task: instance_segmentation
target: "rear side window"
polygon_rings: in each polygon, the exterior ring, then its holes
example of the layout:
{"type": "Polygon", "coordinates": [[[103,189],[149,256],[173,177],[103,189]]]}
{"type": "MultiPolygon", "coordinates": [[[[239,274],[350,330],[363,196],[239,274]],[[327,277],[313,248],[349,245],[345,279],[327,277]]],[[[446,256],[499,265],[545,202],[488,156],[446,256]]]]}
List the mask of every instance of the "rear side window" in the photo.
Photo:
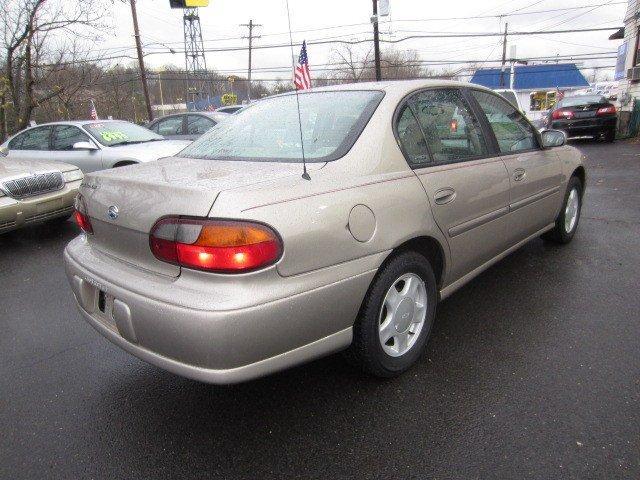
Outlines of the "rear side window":
{"type": "MultiPolygon", "coordinates": [[[[488,155],[488,147],[478,120],[472,113],[467,103],[463,98],[460,91],[456,89],[439,89],[420,92],[413,96],[406,102],[416,119],[428,153],[433,164],[443,164],[467,160],[488,155]]],[[[405,124],[402,135],[406,140],[401,140],[407,152],[412,151],[414,160],[420,158],[417,148],[421,145],[405,110],[399,118],[397,127],[400,138],[401,123],[405,124]]]]}
{"type": "Polygon", "coordinates": [[[39,127],[28,130],[20,134],[10,141],[8,145],[9,150],[49,150],[49,145],[51,128],[47,126],[45,127],[39,127]]]}
{"type": "Polygon", "coordinates": [[[152,130],[157,133],[164,136],[173,135],[181,135],[183,134],[182,130],[183,118],[182,116],[174,116],[161,120],[156,124],[152,130]]]}
{"type": "Polygon", "coordinates": [[[425,138],[415,116],[409,106],[405,105],[402,109],[398,117],[396,129],[399,141],[403,151],[410,165],[414,166],[429,162],[430,161],[425,138]]]}
{"type": "Polygon", "coordinates": [[[217,123],[210,119],[200,115],[187,115],[187,134],[192,135],[199,135],[204,133],[211,128],[217,123]]]}
{"type": "Polygon", "coordinates": [[[53,150],[64,151],[73,150],[73,145],[78,142],[88,142],[92,143],[88,135],[84,134],[79,128],[68,125],[54,127],[54,135],[52,144],[53,150]]]}
{"type": "Polygon", "coordinates": [[[501,153],[514,153],[538,148],[537,136],[533,128],[520,112],[507,101],[495,94],[473,90],[472,93],[478,102],[485,114],[495,135],[501,153]]]}

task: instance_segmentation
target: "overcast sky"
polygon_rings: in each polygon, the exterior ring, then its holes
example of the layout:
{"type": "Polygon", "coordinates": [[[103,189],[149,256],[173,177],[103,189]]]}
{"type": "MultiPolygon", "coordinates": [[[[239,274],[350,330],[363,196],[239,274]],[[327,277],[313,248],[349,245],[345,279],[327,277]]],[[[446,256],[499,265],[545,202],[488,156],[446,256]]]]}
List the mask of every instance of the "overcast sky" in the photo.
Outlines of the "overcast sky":
{"type": "MultiPolygon", "coordinates": [[[[482,2],[475,0],[442,1],[412,0],[391,0],[391,15],[381,25],[382,38],[395,40],[411,35],[463,32],[498,32],[504,30],[504,22],[509,22],[509,31],[529,31],[622,26],[627,2],[600,0],[489,0],[482,2]],[[508,13],[519,14],[501,18],[477,18],[508,13]],[[437,21],[450,17],[475,17],[471,19],[437,21]],[[569,9],[553,12],[546,10],[569,9]],[[524,14],[538,11],[545,13],[524,14]]],[[[238,25],[252,20],[264,26],[254,30],[261,38],[255,40],[255,46],[289,43],[286,0],[210,0],[210,6],[200,10],[205,49],[246,46],[242,36],[247,34],[247,29],[238,25]]],[[[372,5],[370,0],[326,0],[319,2],[304,0],[289,0],[294,43],[338,38],[347,40],[372,38],[370,18],[372,5]]],[[[156,70],[169,63],[184,68],[182,11],[169,9],[169,0],[138,0],[137,4],[142,39],[148,67],[156,70]],[[174,54],[168,53],[169,47],[178,51],[174,54]]],[[[518,58],[599,53],[606,56],[615,51],[621,42],[607,40],[613,31],[510,37],[507,44],[517,46],[516,54],[518,58]]],[[[392,46],[382,43],[382,50],[392,48],[415,50],[423,61],[492,60],[501,58],[500,37],[479,38],[413,39],[392,46]]],[[[110,19],[113,23],[113,36],[106,37],[100,46],[109,55],[135,55],[131,17],[128,3],[115,2],[110,19]]],[[[291,53],[288,48],[255,49],[253,56],[255,79],[290,78],[291,53]]],[[[207,66],[222,73],[246,75],[247,50],[230,52],[210,52],[206,54],[207,66]]],[[[308,53],[311,72],[320,72],[330,60],[337,45],[309,45],[308,53]]],[[[614,59],[581,61],[584,66],[616,64],[614,59]]],[[[122,59],[119,63],[130,64],[130,60],[122,59]]],[[[362,45],[359,49],[366,50],[370,45],[362,45]]]]}

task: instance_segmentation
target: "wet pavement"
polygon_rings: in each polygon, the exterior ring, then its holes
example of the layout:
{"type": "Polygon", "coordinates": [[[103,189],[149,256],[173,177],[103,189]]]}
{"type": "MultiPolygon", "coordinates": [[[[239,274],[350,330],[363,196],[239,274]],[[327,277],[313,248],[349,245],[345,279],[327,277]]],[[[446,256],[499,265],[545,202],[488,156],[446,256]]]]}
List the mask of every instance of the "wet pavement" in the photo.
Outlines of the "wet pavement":
{"type": "Polygon", "coordinates": [[[78,231],[70,221],[57,227],[40,226],[0,236],[0,479],[287,478],[589,479],[638,479],[640,470],[640,145],[622,142],[613,145],[586,142],[576,144],[588,157],[588,187],[580,226],[573,243],[562,247],[534,240],[471,282],[440,305],[429,348],[417,366],[398,379],[381,381],[361,375],[337,355],[250,383],[227,387],[211,386],[180,378],[136,359],[107,342],[79,317],[64,275],[61,250],[78,231]]]}

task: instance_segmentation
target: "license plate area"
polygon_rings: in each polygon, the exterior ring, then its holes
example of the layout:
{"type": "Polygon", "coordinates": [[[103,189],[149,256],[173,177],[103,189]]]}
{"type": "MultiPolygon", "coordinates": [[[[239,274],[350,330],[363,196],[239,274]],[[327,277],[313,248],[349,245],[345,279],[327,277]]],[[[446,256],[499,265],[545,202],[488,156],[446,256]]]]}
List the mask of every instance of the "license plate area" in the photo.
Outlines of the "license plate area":
{"type": "Polygon", "coordinates": [[[36,209],[38,214],[42,213],[46,213],[57,210],[62,209],[64,205],[62,198],[52,200],[38,203],[36,209]]]}
{"type": "Polygon", "coordinates": [[[102,323],[109,328],[117,332],[117,327],[113,315],[113,309],[114,297],[102,290],[99,290],[98,293],[96,315],[101,322],[102,323]]]}

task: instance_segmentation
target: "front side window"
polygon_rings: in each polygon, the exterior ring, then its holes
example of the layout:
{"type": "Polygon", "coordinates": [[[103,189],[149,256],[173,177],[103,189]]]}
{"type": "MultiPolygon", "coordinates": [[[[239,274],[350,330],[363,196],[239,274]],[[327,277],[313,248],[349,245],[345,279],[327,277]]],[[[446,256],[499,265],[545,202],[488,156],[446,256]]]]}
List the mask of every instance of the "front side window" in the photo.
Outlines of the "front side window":
{"type": "Polygon", "coordinates": [[[47,126],[45,127],[39,127],[28,130],[17,136],[8,143],[9,150],[49,150],[49,145],[51,128],[47,126]]]}
{"type": "Polygon", "coordinates": [[[303,154],[307,162],[319,162],[332,161],[345,155],[353,145],[384,95],[381,91],[336,91],[290,94],[269,98],[243,109],[219,123],[183,150],[178,156],[184,157],[216,160],[302,162],[303,154]]]}
{"type": "Polygon", "coordinates": [[[499,149],[501,153],[513,153],[538,148],[537,138],[534,129],[518,110],[505,100],[497,95],[481,91],[473,90],[472,93],[478,102],[485,114],[498,143],[499,149]]]}
{"type": "Polygon", "coordinates": [[[80,142],[91,142],[89,137],[76,127],[68,125],[63,125],[54,127],[54,135],[52,144],[53,150],[64,151],[73,150],[73,144],[80,142]]]}
{"type": "Polygon", "coordinates": [[[114,146],[165,140],[162,137],[148,129],[129,122],[121,121],[109,121],[102,123],[88,123],[83,125],[85,130],[102,145],[111,147],[114,146]]]}
{"type": "Polygon", "coordinates": [[[416,116],[425,138],[426,146],[434,164],[441,164],[467,160],[488,155],[487,145],[478,121],[472,113],[467,103],[463,98],[461,92],[456,89],[440,89],[438,90],[427,90],[416,94],[407,101],[408,105],[416,116]]]}
{"type": "Polygon", "coordinates": [[[199,135],[204,133],[214,126],[216,122],[210,119],[200,115],[187,115],[187,134],[192,135],[199,135]]]}
{"type": "Polygon", "coordinates": [[[157,122],[156,127],[154,131],[161,135],[165,136],[176,135],[183,135],[183,116],[174,116],[161,120],[157,122]]]}

